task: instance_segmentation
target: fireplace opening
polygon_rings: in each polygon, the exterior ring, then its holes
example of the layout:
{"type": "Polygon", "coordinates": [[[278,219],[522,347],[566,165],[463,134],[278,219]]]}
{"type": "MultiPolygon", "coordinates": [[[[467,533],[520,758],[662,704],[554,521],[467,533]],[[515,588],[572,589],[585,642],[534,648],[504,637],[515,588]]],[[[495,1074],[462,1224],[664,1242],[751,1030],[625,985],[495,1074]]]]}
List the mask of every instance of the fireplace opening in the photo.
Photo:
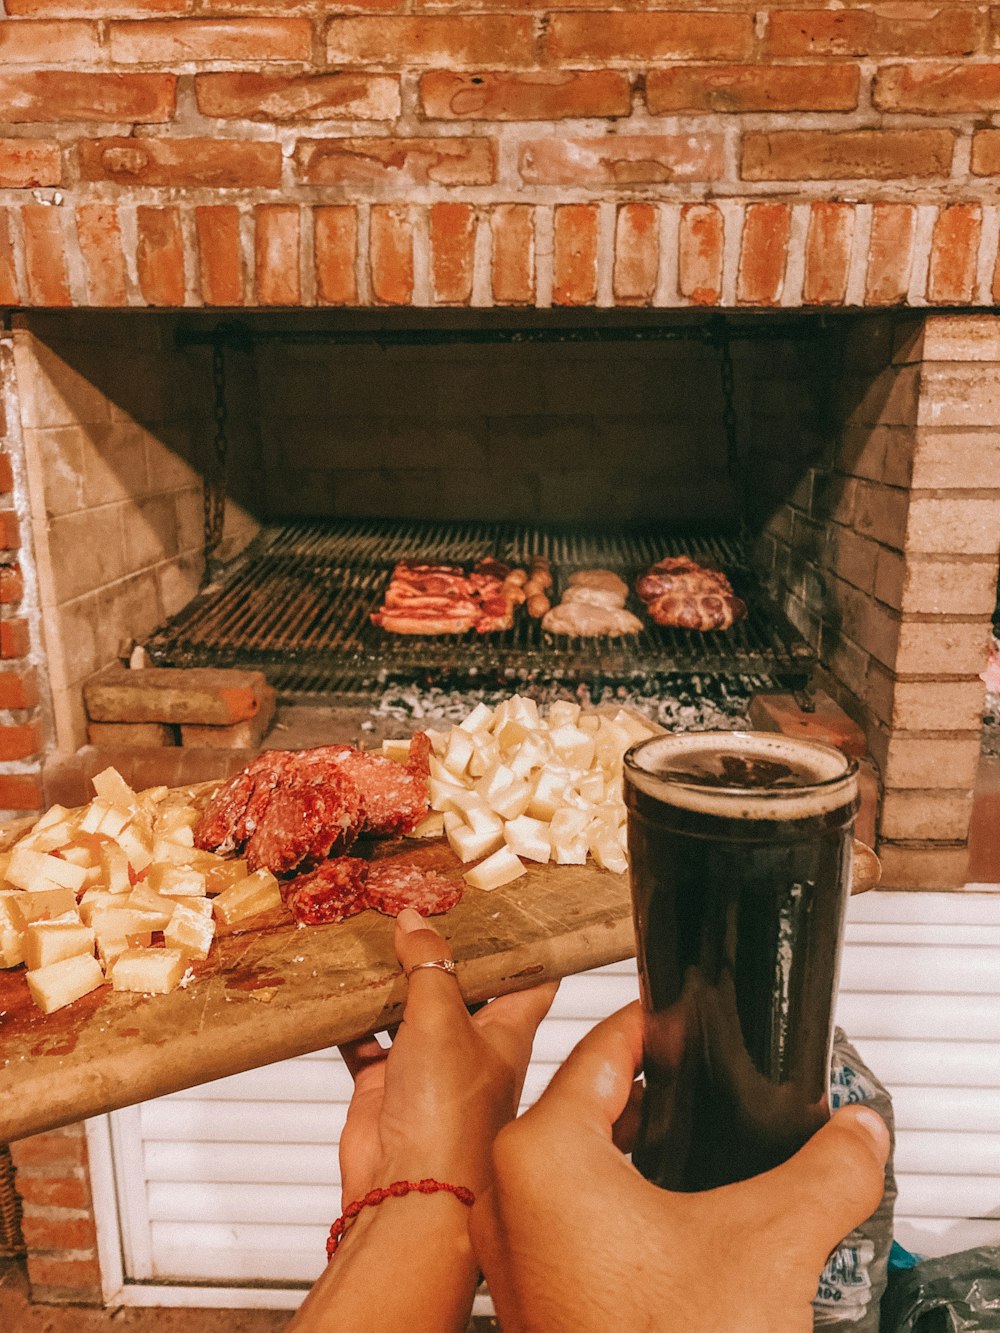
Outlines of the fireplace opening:
{"type": "Polygon", "coordinates": [[[345,700],[398,722],[390,688],[513,687],[636,691],[683,704],[660,717],[670,725],[738,724],[759,690],[824,690],[854,718],[881,778],[881,840],[903,852],[932,845],[941,876],[951,876],[965,842],[983,724],[982,670],[996,593],[995,533],[974,465],[978,368],[939,314],[931,323],[918,313],[585,311],[251,311],[228,325],[200,312],[42,312],[14,315],[4,394],[21,480],[14,496],[30,521],[33,549],[21,551],[26,601],[37,617],[37,666],[47,681],[52,751],[71,755],[88,742],[85,681],[139,647],[157,664],[261,666],[285,697],[326,705],[345,700]],[[602,564],[634,579],[648,561],[683,549],[722,565],[751,608],[744,624],[712,633],[645,630],[632,641],[553,642],[523,619],[508,633],[443,643],[386,636],[368,622],[396,558],[473,559],[548,552],[556,565],[602,564]]]}

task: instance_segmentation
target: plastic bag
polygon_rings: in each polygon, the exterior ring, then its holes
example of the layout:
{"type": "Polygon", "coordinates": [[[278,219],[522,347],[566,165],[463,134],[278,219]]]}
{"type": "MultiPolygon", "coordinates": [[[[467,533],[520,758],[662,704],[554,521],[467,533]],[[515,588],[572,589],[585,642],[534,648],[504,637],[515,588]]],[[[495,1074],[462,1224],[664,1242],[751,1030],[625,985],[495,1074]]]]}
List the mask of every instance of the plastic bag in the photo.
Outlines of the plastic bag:
{"type": "Polygon", "coordinates": [[[865,1223],[848,1235],[831,1255],[821,1276],[816,1298],[813,1303],[815,1329],[827,1333],[879,1333],[881,1297],[886,1287],[888,1259],[892,1243],[893,1211],[897,1192],[893,1168],[894,1140],[894,1118],[890,1094],[866,1066],[839,1027],[835,1031],[831,1071],[831,1107],[835,1110],[844,1105],[865,1102],[879,1112],[888,1125],[892,1142],[885,1173],[885,1191],[878,1209],[865,1223]]]}
{"type": "Polygon", "coordinates": [[[884,1304],[882,1333],[985,1333],[1000,1330],[1000,1247],[982,1247],[938,1258],[922,1260],[908,1271],[893,1274],[884,1304]]]}

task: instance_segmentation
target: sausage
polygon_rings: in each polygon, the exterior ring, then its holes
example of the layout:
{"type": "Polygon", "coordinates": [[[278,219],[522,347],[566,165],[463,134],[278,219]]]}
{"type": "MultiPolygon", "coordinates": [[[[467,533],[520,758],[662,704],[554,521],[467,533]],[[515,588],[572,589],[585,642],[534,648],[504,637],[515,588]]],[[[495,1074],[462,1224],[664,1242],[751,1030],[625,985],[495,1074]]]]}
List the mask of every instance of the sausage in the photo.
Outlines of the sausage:
{"type": "Polygon", "coordinates": [[[530,616],[537,619],[542,618],[551,608],[551,604],[549,599],[544,592],[537,592],[528,598],[527,605],[527,609],[530,616]]]}

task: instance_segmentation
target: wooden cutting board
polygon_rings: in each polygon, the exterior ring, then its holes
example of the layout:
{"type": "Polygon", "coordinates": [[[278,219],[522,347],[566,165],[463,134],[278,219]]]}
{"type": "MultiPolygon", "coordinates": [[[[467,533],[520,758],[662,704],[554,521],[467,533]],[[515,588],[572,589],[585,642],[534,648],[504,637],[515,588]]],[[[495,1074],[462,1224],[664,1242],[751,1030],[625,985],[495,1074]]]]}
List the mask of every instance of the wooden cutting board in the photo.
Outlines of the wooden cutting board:
{"type": "MultiPolygon", "coordinates": [[[[392,949],[393,920],[369,910],[343,923],[300,928],[283,911],[256,918],[252,928],[217,939],[207,961],[193,964],[194,981],[168,995],[147,997],[103,987],[53,1014],[43,1015],[31,1001],[22,970],[0,971],[0,1142],[9,1141],[198,1084],[343,1042],[400,1022],[406,987],[392,949]]],[[[459,905],[434,921],[453,947],[463,998],[472,1003],[634,955],[627,877],[603,871],[590,862],[584,866],[533,866],[514,883],[489,893],[468,889],[459,905]]],[[[371,845],[371,855],[459,874],[461,869],[444,839],[421,843],[403,840],[371,845]]],[[[14,839],[0,835],[0,851],[14,839]]]]}

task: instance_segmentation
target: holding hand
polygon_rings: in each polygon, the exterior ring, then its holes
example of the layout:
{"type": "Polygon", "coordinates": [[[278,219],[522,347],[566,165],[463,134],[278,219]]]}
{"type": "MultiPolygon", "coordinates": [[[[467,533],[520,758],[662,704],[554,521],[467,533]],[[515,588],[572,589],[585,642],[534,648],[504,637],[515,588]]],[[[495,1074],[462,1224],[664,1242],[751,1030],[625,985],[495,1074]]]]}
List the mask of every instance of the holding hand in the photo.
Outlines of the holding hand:
{"type": "Polygon", "coordinates": [[[874,1211],[881,1197],[890,1137],[880,1116],[866,1107],[840,1110],[789,1162],[751,1180],[699,1194],[672,1194],[645,1181],[626,1158],[638,1103],[634,1080],[642,1061],[642,1016],[637,1002],[606,1020],[580,1042],[536,1106],[498,1135],[493,1151],[495,1185],[473,1208],[472,1237],[505,1333],[602,1333],[610,1327],[639,1331],[684,1329],[686,1333],[805,1333],[812,1328],[812,1302],[827,1255],[845,1235],[874,1211]]]}

